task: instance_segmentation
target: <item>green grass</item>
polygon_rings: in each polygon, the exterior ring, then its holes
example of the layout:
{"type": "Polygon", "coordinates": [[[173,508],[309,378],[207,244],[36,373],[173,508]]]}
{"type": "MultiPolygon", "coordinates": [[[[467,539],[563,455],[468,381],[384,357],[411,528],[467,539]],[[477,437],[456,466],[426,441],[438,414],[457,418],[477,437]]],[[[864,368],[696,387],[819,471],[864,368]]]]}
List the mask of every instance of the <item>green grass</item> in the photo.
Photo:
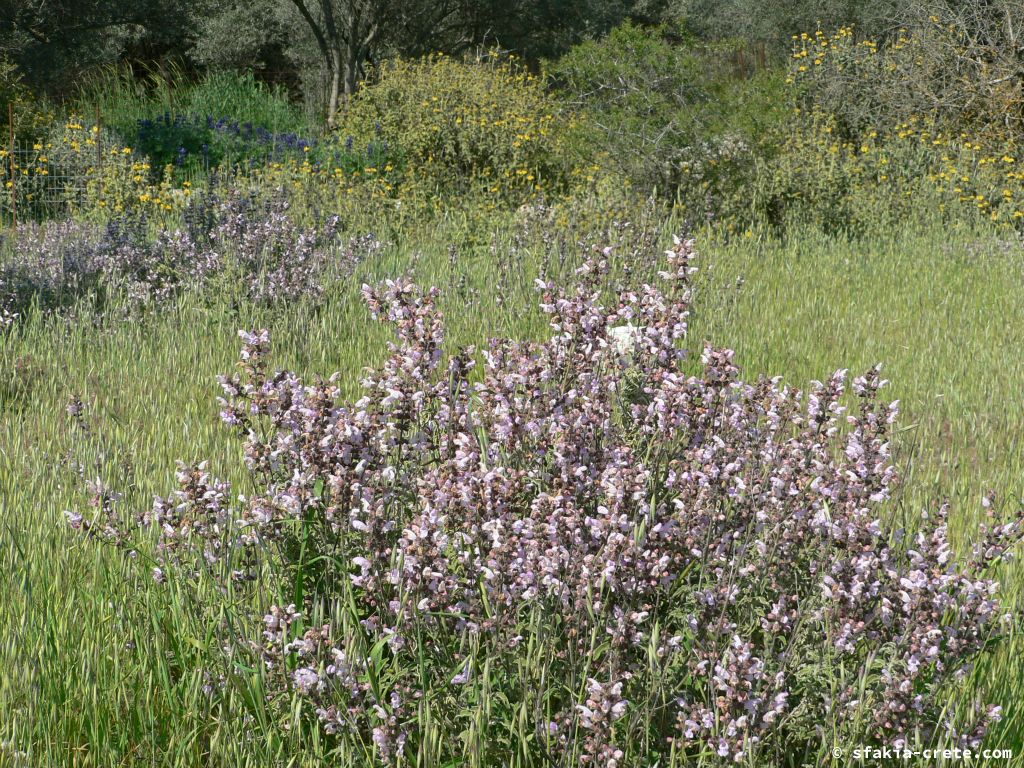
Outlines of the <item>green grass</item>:
{"type": "Polygon", "coordinates": [[[692,334],[735,349],[742,367],[749,374],[781,375],[798,386],[847,366],[854,375],[879,362],[891,383],[890,398],[901,400],[902,457],[908,482],[905,503],[918,506],[947,496],[958,508],[960,522],[974,521],[984,489],[995,489],[1004,500],[1019,500],[1024,489],[1022,442],[1024,361],[1016,352],[1024,320],[1024,255],[1017,246],[980,233],[932,228],[849,243],[828,239],[810,232],[794,233],[785,246],[774,242],[741,242],[730,246],[704,249],[705,281],[698,298],[692,334]]]}
{"type": "Polygon", "coordinates": [[[317,133],[301,109],[291,102],[283,89],[269,86],[255,79],[251,74],[215,73],[196,80],[177,68],[152,69],[140,74],[122,66],[108,68],[89,79],[66,109],[71,112],[77,112],[92,122],[98,110],[102,124],[116,132],[124,144],[135,147],[139,120],[152,119],[164,114],[210,116],[216,120],[224,116],[268,129],[275,133],[295,132],[309,137],[317,133]]]}
{"type": "MultiPolygon", "coordinates": [[[[185,297],[171,311],[129,324],[92,323],[87,313],[72,324],[30,316],[15,333],[0,341],[0,556],[0,761],[0,765],[73,766],[318,765],[325,746],[316,732],[305,732],[299,720],[288,733],[269,726],[256,675],[236,681],[224,706],[212,709],[202,691],[205,660],[217,655],[216,640],[189,596],[155,585],[126,553],[82,541],[67,529],[61,512],[85,507],[83,480],[99,476],[124,495],[125,514],[137,514],[174,487],[174,461],[209,459],[215,474],[235,480],[246,493],[238,443],[218,420],[216,374],[232,370],[239,346],[236,329],[262,325],[272,329],[276,364],[307,375],[342,370],[344,389],[352,394],[362,368],[382,360],[385,332],[370,321],[357,296],[362,280],[407,273],[441,288],[454,343],[482,342],[490,335],[539,336],[546,326],[534,306],[533,279],[543,265],[552,273],[571,268],[532,239],[514,260],[494,256],[508,250],[508,232],[467,237],[454,259],[447,248],[454,226],[431,235],[391,233],[393,243],[381,257],[320,302],[263,313],[185,297]],[[73,394],[88,404],[86,433],[63,410],[73,394]]],[[[899,510],[909,516],[947,497],[953,504],[956,536],[969,541],[979,516],[981,494],[991,488],[1011,505],[1021,499],[1024,371],[1018,341],[1024,334],[1024,256],[981,232],[929,229],[879,234],[853,245],[802,232],[783,243],[753,238],[725,244],[710,236],[700,243],[702,269],[691,338],[734,347],[746,375],[779,374],[800,387],[843,366],[855,372],[881,361],[905,412],[897,455],[906,477],[899,510]]],[[[984,746],[1024,749],[1024,644],[1014,639],[976,677],[975,684],[1005,708],[1006,719],[984,746]]],[[[1022,581],[1012,567],[1004,577],[1015,597],[1022,581]]]]}
{"type": "MultiPolygon", "coordinates": [[[[897,507],[908,520],[946,500],[952,504],[950,531],[961,547],[969,546],[984,518],[981,497],[991,489],[1010,511],[1024,505],[1024,362],[1019,353],[1019,340],[1024,329],[1024,256],[1018,244],[967,228],[958,232],[934,226],[906,232],[886,233],[855,243],[827,239],[812,231],[794,232],[787,243],[744,241],[729,246],[704,248],[705,281],[698,296],[691,338],[737,349],[737,361],[746,374],[782,375],[789,382],[803,387],[809,379],[824,379],[836,368],[847,367],[853,376],[880,362],[891,384],[888,397],[902,401],[896,457],[903,479],[897,507]]],[[[977,684],[1004,707],[1005,721],[985,746],[1010,745],[1019,756],[1024,750],[1024,676],[1024,639],[1015,636],[977,676],[977,684]]],[[[1004,568],[1002,582],[1016,614],[1020,614],[1022,578],[1020,565],[1004,568]]]]}

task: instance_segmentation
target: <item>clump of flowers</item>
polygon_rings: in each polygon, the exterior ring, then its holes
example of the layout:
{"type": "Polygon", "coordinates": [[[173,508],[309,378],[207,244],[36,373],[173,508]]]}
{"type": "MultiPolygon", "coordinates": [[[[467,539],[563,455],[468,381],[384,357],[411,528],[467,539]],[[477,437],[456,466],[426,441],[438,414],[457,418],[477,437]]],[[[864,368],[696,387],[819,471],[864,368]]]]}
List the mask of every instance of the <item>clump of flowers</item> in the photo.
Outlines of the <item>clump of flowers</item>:
{"type": "Polygon", "coordinates": [[[230,117],[166,111],[152,118],[140,119],[137,125],[137,149],[148,157],[156,168],[172,167],[207,171],[214,167],[220,173],[228,172],[233,166],[252,167],[258,164],[283,164],[289,161],[309,162],[310,170],[341,169],[350,172],[368,167],[381,170],[393,160],[386,141],[377,140],[357,147],[352,136],[341,140],[321,141],[314,137],[305,137],[292,131],[278,133],[260,125],[230,117]]]}
{"type": "Polygon", "coordinates": [[[101,226],[71,220],[20,226],[9,239],[10,256],[0,267],[0,329],[13,325],[19,315],[35,303],[44,311],[66,310],[82,297],[92,295],[100,306],[104,296],[115,294],[125,297],[128,309],[161,306],[179,293],[240,278],[241,292],[251,301],[268,304],[320,295],[331,282],[347,275],[358,262],[380,250],[381,244],[371,234],[342,242],[339,217],[331,216],[317,226],[303,227],[290,215],[286,200],[260,206],[240,194],[222,199],[198,200],[188,209],[183,228],[152,233],[145,217],[125,216],[101,226]]]}
{"type": "MultiPolygon", "coordinates": [[[[97,124],[88,124],[80,116],[70,115],[66,121],[49,121],[32,132],[33,138],[22,143],[10,158],[6,149],[0,151],[0,185],[16,191],[18,218],[47,218],[63,213],[86,214],[93,218],[104,218],[132,211],[160,216],[170,212],[180,212],[192,193],[191,183],[176,185],[173,178],[173,166],[154,167],[149,158],[122,144],[115,133],[97,124]]],[[[0,208],[8,208],[9,200],[5,197],[0,208]]]]}
{"type": "Polygon", "coordinates": [[[261,660],[273,702],[297,697],[330,737],[389,765],[414,756],[441,764],[477,748],[494,764],[508,764],[517,755],[566,764],[626,766],[669,757],[707,763],[783,764],[797,754],[812,760],[823,743],[943,741],[976,744],[999,711],[986,708],[953,722],[946,709],[953,686],[1004,631],[996,582],[984,574],[1020,541],[1021,520],[987,526],[971,558],[958,559],[949,547],[945,508],[923,517],[913,532],[893,528],[887,510],[896,478],[889,447],[899,405],[879,398],[885,383],[877,367],[851,381],[844,370],[802,392],[772,378],[743,383],[730,351],[706,346],[698,364],[684,355],[694,254],[692,241],[676,240],[661,276],[666,286],[642,285],[603,303],[610,250],[595,252],[570,288],[537,281],[553,334],[540,343],[495,339],[484,349],[447,350],[436,294],[399,279],[363,291],[372,315],[394,326],[398,337],[384,366],[366,375],[360,400],[343,403],[334,378],[306,384],[291,372],[270,372],[268,332],[243,332],[241,371],[223,379],[222,418],[240,434],[257,491],[234,504],[204,466],[180,469],[181,492],[154,509],[160,580],[214,577],[243,585],[261,563],[278,569],[282,599],[267,608],[262,636],[233,647],[229,663],[252,655],[261,660]]]}
{"type": "MultiPolygon", "coordinates": [[[[545,90],[543,80],[527,71],[516,58],[494,52],[464,61],[437,53],[417,60],[396,59],[380,66],[373,81],[358,91],[344,117],[344,128],[353,135],[358,146],[367,142],[393,147],[387,154],[401,171],[399,181],[405,200],[427,202],[439,192],[470,192],[481,199],[518,203],[564,188],[570,169],[564,151],[558,104],[545,90]]],[[[373,176],[387,169],[383,167],[363,167],[363,172],[373,176]]]]}

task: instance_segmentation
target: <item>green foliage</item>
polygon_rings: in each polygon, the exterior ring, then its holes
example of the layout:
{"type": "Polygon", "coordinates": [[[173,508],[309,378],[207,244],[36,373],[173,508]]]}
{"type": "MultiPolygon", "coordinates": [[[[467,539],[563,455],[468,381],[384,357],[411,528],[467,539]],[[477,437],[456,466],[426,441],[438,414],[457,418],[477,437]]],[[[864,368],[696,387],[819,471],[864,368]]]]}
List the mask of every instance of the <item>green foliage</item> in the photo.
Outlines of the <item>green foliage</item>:
{"type": "Polygon", "coordinates": [[[154,61],[183,48],[190,36],[189,0],[52,0],[48,2],[36,2],[32,0],[5,0],[0,6],[0,49],[21,65],[32,87],[51,94],[64,94],[79,76],[96,66],[112,63],[123,57],[154,61]]]}
{"type": "Polygon", "coordinates": [[[515,202],[540,192],[553,192],[566,186],[570,170],[562,149],[562,121],[573,119],[545,91],[542,80],[526,71],[516,60],[496,56],[466,61],[438,54],[417,60],[394,60],[381,66],[374,81],[360,90],[342,118],[341,133],[354,136],[357,143],[386,141],[403,165],[406,197],[431,198],[437,194],[472,193],[491,199],[515,202]]]}
{"type": "Polygon", "coordinates": [[[212,71],[263,71],[271,68],[284,69],[290,62],[283,56],[289,30],[282,17],[278,0],[247,0],[243,2],[211,2],[207,1],[194,3],[193,11],[196,36],[190,54],[196,62],[212,71]]]}
{"type": "Polygon", "coordinates": [[[5,58],[0,57],[0,123],[5,129],[0,134],[3,139],[0,144],[7,144],[9,117],[13,110],[15,134],[23,138],[35,136],[44,125],[53,117],[24,83],[22,75],[17,65],[5,58]]]}
{"type": "Polygon", "coordinates": [[[783,78],[777,71],[768,70],[749,79],[725,77],[715,82],[713,97],[698,110],[702,124],[698,140],[683,150],[675,179],[675,201],[694,223],[709,219],[721,221],[727,229],[738,229],[744,226],[752,205],[751,190],[758,181],[762,165],[774,162],[789,134],[792,116],[783,78]]]}
{"type": "Polygon", "coordinates": [[[685,18],[690,27],[704,39],[744,39],[765,42],[776,56],[784,56],[789,50],[791,35],[814,29],[816,26],[837,27],[843,24],[854,24],[866,34],[881,34],[893,28],[893,19],[900,16],[909,0],[676,0],[671,7],[677,17],[685,18]]]}
{"type": "Polygon", "coordinates": [[[873,227],[900,227],[923,219],[943,221],[946,226],[986,220],[1012,237],[1024,227],[1024,174],[1018,170],[1019,144],[1013,141],[994,141],[965,133],[949,135],[928,120],[912,120],[887,129],[867,130],[856,142],[844,137],[836,118],[818,111],[794,113],[787,135],[780,138],[776,155],[758,160],[758,169],[747,191],[748,217],[736,226],[768,224],[777,235],[786,232],[794,223],[809,224],[829,234],[865,238],[873,227]]]}
{"type": "Polygon", "coordinates": [[[301,111],[292,104],[286,92],[282,88],[269,86],[258,80],[250,73],[225,72],[210,75],[183,90],[174,90],[178,110],[194,114],[230,116],[280,132],[289,131],[311,131],[301,111]]]}
{"type": "Polygon", "coordinates": [[[478,30],[485,24],[492,25],[488,35],[504,47],[519,52],[528,60],[557,57],[567,52],[573,46],[586,40],[600,38],[628,19],[651,22],[659,21],[669,3],[664,0],[476,0],[475,4],[467,3],[467,9],[477,6],[467,16],[478,30]]]}
{"type": "Polygon", "coordinates": [[[284,89],[270,86],[256,79],[251,73],[215,72],[196,80],[180,68],[150,69],[139,73],[128,67],[112,67],[98,73],[83,86],[74,101],[74,110],[92,116],[98,109],[103,124],[117,132],[124,142],[134,146],[137,140],[140,121],[155,119],[165,114],[211,116],[216,120],[222,117],[263,127],[278,133],[291,132],[310,133],[311,129],[301,110],[292,103],[284,89]]]}
{"type": "MultiPolygon", "coordinates": [[[[52,123],[19,154],[13,179],[20,221],[61,217],[71,213],[79,217],[101,221],[132,211],[148,217],[162,218],[167,214],[180,212],[191,193],[191,183],[175,186],[171,167],[154,169],[147,158],[119,141],[119,137],[112,131],[73,115],[65,121],[52,123]]],[[[12,181],[8,164],[0,162],[0,187],[8,189],[12,181]]],[[[0,195],[0,215],[8,215],[10,198],[0,195]]]]}
{"type": "Polygon", "coordinates": [[[613,30],[604,40],[583,42],[551,66],[551,74],[565,98],[585,113],[572,134],[572,145],[583,164],[591,162],[647,192],[655,191],[676,200],[692,223],[741,215],[749,205],[747,190],[756,170],[756,159],[771,156],[788,114],[782,78],[774,71],[762,72],[749,79],[737,78],[727,63],[730,45],[706,46],[687,36],[673,35],[667,27],[644,28],[628,23],[613,30]]]}
{"type": "Polygon", "coordinates": [[[847,25],[834,32],[824,31],[794,35],[790,74],[798,87],[802,104],[833,114],[845,136],[855,139],[867,130],[888,128],[912,119],[926,119],[950,133],[986,131],[1005,138],[1008,131],[1018,138],[1024,135],[1024,92],[1019,75],[1024,59],[1017,32],[1024,26],[1024,7],[1008,0],[993,3],[991,8],[973,8],[974,4],[938,3],[914,3],[901,19],[905,25],[889,36],[865,37],[863,30],[847,25]]]}
{"type": "MultiPolygon", "coordinates": [[[[857,141],[862,134],[876,128],[894,126],[913,117],[937,116],[958,100],[956,95],[966,96],[965,83],[948,70],[949,63],[927,54],[938,44],[937,37],[947,37],[949,30],[934,26],[911,33],[904,29],[893,39],[881,42],[858,36],[855,29],[847,26],[829,34],[819,29],[812,34],[802,33],[794,38],[790,68],[799,102],[807,109],[817,109],[832,116],[843,137],[857,141]]],[[[966,127],[972,118],[968,113],[957,110],[956,121],[966,127]]]]}
{"type": "Polygon", "coordinates": [[[591,156],[596,149],[604,164],[645,187],[671,185],[683,148],[694,141],[698,133],[696,105],[706,103],[711,96],[701,62],[690,48],[669,41],[666,28],[646,29],[626,22],[601,40],[587,41],[575,47],[550,67],[551,76],[569,102],[586,113],[586,118],[577,123],[573,144],[584,153],[591,156]]]}
{"type": "Polygon", "coordinates": [[[769,225],[778,234],[800,221],[832,234],[861,237],[873,226],[900,226],[923,215],[942,217],[949,223],[983,217],[1003,228],[1021,230],[1024,214],[1019,201],[1024,197],[1024,175],[1017,168],[1021,137],[1016,124],[1020,87],[1016,82],[989,83],[1002,94],[980,87],[973,63],[969,63],[961,28],[936,16],[883,42],[857,38],[854,28],[842,27],[830,35],[820,30],[796,36],[787,79],[790,88],[785,101],[794,108],[772,142],[775,152],[762,155],[748,191],[750,221],[769,225]]]}
{"type": "Polygon", "coordinates": [[[299,154],[317,138],[302,110],[291,101],[284,89],[261,82],[250,73],[214,72],[196,80],[180,68],[152,69],[139,73],[128,67],[111,67],[100,72],[81,89],[73,103],[74,110],[92,120],[98,117],[105,132],[111,132],[120,143],[146,155],[149,166],[162,176],[165,166],[173,165],[176,176],[194,181],[221,165],[251,162],[266,163],[271,157],[290,152],[299,154]]]}

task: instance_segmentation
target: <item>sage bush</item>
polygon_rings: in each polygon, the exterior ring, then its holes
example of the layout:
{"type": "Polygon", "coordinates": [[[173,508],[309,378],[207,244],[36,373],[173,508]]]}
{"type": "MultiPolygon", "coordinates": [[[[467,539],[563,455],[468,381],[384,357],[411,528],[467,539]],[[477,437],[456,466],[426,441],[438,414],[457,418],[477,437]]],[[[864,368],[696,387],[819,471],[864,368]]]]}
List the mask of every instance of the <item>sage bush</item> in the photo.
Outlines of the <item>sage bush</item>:
{"type": "Polygon", "coordinates": [[[127,530],[110,494],[98,490],[91,514],[68,513],[74,528],[153,559],[153,578],[176,590],[214,584],[221,601],[204,608],[224,638],[209,695],[247,684],[243,670],[259,669],[261,695],[286,729],[296,716],[317,723],[339,754],[359,763],[443,765],[472,756],[475,765],[783,764],[828,759],[832,746],[859,743],[977,745],[1000,707],[973,700],[951,708],[957,684],[1008,629],[991,570],[1021,539],[1021,517],[989,521],[970,553],[954,555],[947,535],[945,506],[937,506],[906,527],[896,525],[892,498],[897,479],[890,448],[899,405],[881,398],[886,383],[877,367],[849,380],[846,370],[800,391],[774,378],[743,382],[730,350],[707,345],[698,361],[684,355],[694,267],[693,241],[675,240],[659,285],[644,284],[608,296],[612,249],[598,250],[583,263],[572,286],[537,280],[552,334],[542,342],[495,339],[484,349],[448,349],[436,292],[397,278],[362,290],[370,312],[397,332],[386,362],[363,377],[361,398],[342,400],[336,377],[307,382],[291,371],[272,371],[267,331],[243,331],[240,371],[222,378],[222,418],[240,437],[251,481],[240,496],[204,463],[179,467],[180,488],[141,517],[141,529],[127,530]],[[246,620],[244,605],[265,606],[246,620]]]}

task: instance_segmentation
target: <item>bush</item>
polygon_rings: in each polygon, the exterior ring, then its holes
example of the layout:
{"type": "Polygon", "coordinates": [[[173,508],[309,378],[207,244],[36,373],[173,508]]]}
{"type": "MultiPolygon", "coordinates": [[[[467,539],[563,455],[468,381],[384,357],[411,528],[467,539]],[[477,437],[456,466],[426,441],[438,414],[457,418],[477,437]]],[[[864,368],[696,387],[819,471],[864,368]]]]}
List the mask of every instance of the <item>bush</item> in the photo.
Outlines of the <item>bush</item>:
{"type": "Polygon", "coordinates": [[[175,188],[170,168],[153,169],[150,160],[130,146],[123,145],[114,131],[104,126],[88,123],[73,114],[67,121],[52,124],[45,134],[45,138],[35,144],[24,181],[32,183],[38,188],[38,199],[49,200],[50,205],[42,205],[38,215],[43,216],[69,210],[89,217],[104,218],[134,211],[160,215],[181,210],[191,192],[190,185],[175,188]]]}
{"type": "Polygon", "coordinates": [[[878,368],[854,379],[850,398],[844,370],[803,393],[774,381],[741,382],[730,351],[706,347],[699,365],[685,360],[679,345],[687,332],[692,244],[678,241],[669,255],[664,290],[649,285],[619,294],[614,309],[599,301],[608,267],[601,254],[584,264],[577,286],[538,285],[554,334],[540,344],[495,339],[482,356],[470,349],[444,354],[444,326],[434,296],[400,280],[363,290],[372,314],[396,327],[398,339],[382,368],[366,374],[360,401],[341,403],[335,379],[305,384],[293,373],[271,373],[267,332],[243,333],[242,373],[223,378],[223,418],[243,438],[254,491],[235,504],[228,484],[215,480],[205,464],[179,469],[180,492],[158,501],[144,521],[153,531],[153,545],[126,538],[103,498],[96,516],[68,515],[74,527],[155,555],[157,580],[186,590],[213,577],[225,599],[208,609],[210,627],[224,627],[225,685],[245,685],[247,670],[263,670],[255,686],[289,724],[297,711],[319,722],[341,754],[358,763],[449,765],[472,751],[487,765],[580,764],[631,766],[672,763],[775,765],[826,762],[834,744],[978,744],[999,709],[967,706],[947,717],[957,683],[1004,631],[994,582],[983,574],[1021,538],[1021,520],[987,529],[971,556],[957,560],[948,545],[944,508],[924,517],[914,532],[888,525],[895,476],[889,447],[898,404],[881,402],[878,368]],[[267,566],[275,573],[278,602],[268,607],[260,639],[240,643],[224,613],[267,566]]]}
{"type": "Polygon", "coordinates": [[[841,118],[818,109],[795,111],[784,133],[779,132],[775,153],[759,158],[736,208],[728,209],[735,228],[765,224],[780,235],[793,223],[810,224],[827,234],[858,238],[873,229],[900,226],[910,221],[939,223],[984,222],[999,229],[1024,230],[1024,173],[1018,170],[1019,145],[1011,140],[946,132],[934,119],[915,119],[876,129],[864,127],[856,140],[849,137],[841,118]]]}
{"type": "Polygon", "coordinates": [[[701,37],[708,39],[738,38],[765,42],[773,54],[784,56],[788,51],[791,35],[812,28],[817,24],[830,27],[853,23],[868,34],[881,34],[893,27],[893,21],[908,5],[907,0],[800,0],[676,0],[688,23],[701,37]]]}
{"type": "Polygon", "coordinates": [[[373,81],[359,90],[341,121],[342,131],[351,134],[358,144],[385,142],[403,169],[403,200],[418,195],[431,202],[437,194],[466,194],[515,203],[539,193],[563,189],[569,175],[563,152],[560,121],[566,119],[553,99],[546,94],[542,80],[524,70],[515,59],[494,55],[467,62],[438,54],[417,60],[395,60],[381,65],[373,81]]]}
{"type": "MultiPolygon", "coordinates": [[[[22,220],[64,216],[73,211],[91,215],[104,215],[108,212],[122,212],[134,208],[146,208],[157,211],[172,211],[185,193],[179,189],[177,200],[172,193],[168,179],[160,185],[150,184],[150,162],[119,142],[112,132],[97,125],[88,125],[72,114],[66,121],[54,121],[38,128],[40,137],[23,144],[13,171],[8,162],[0,163],[0,180],[6,188],[15,188],[19,216],[22,220]]],[[[0,212],[9,209],[10,200],[4,195],[0,200],[0,212]]],[[[6,156],[6,151],[0,149],[0,156],[6,156]]]]}
{"type": "Polygon", "coordinates": [[[878,132],[870,132],[859,142],[843,140],[834,117],[818,111],[806,113],[798,109],[791,117],[785,134],[779,136],[778,150],[774,156],[760,159],[748,189],[750,220],[742,225],[763,224],[781,236],[793,223],[809,224],[828,235],[854,237],[866,234],[871,226],[893,226],[917,216],[932,216],[941,211],[943,196],[930,181],[929,174],[936,168],[937,154],[921,140],[903,141],[878,132]]]}
{"type": "Polygon", "coordinates": [[[147,154],[152,167],[162,170],[168,165],[193,177],[217,166],[222,160],[263,162],[272,157],[277,159],[290,152],[301,152],[316,141],[300,111],[291,104],[285,90],[258,82],[251,74],[214,73],[197,80],[176,68],[138,72],[128,67],[107,69],[93,76],[80,91],[74,106],[86,115],[97,113],[105,129],[112,131],[118,142],[147,154]]]}
{"type": "Polygon", "coordinates": [[[581,43],[550,67],[551,76],[566,98],[586,116],[576,123],[572,141],[583,163],[595,164],[648,193],[655,191],[676,199],[694,225],[716,217],[730,219],[746,204],[755,158],[775,151],[765,138],[775,138],[787,115],[781,77],[770,71],[748,80],[738,79],[719,65],[728,46],[700,46],[684,35],[673,35],[667,27],[644,28],[628,23],[613,30],[604,40],[581,43]]]}
{"type": "Polygon", "coordinates": [[[155,119],[167,113],[203,116],[211,116],[216,120],[224,116],[265,128],[276,133],[312,133],[299,109],[292,105],[287,94],[282,88],[269,86],[257,80],[251,74],[215,73],[196,80],[180,69],[137,71],[125,66],[101,71],[85,83],[77,97],[74,106],[89,116],[98,108],[104,124],[116,130],[124,143],[134,143],[140,121],[155,119]]]}
{"type": "Polygon", "coordinates": [[[855,140],[869,130],[889,127],[915,119],[930,121],[940,130],[955,134],[963,130],[973,134],[983,132],[1000,138],[1019,137],[1024,129],[1024,90],[1018,77],[1024,59],[1013,30],[1024,23],[1024,13],[1018,4],[994,3],[989,7],[941,2],[936,4],[911,4],[906,26],[891,36],[879,39],[859,38],[852,27],[841,27],[831,36],[822,31],[794,36],[791,78],[800,88],[804,108],[817,107],[835,116],[845,136],[855,140]]]}
{"type": "Polygon", "coordinates": [[[710,91],[704,77],[704,67],[690,48],[669,41],[666,28],[647,29],[626,22],[601,40],[583,42],[549,67],[554,82],[576,108],[587,111],[587,118],[578,122],[574,143],[590,158],[597,149],[603,162],[644,187],[673,185],[679,152],[700,134],[693,107],[710,99],[710,91]]]}
{"type": "Polygon", "coordinates": [[[217,168],[225,163],[234,164],[247,162],[251,164],[280,161],[288,157],[302,157],[317,146],[318,141],[291,133],[276,133],[260,125],[224,116],[186,114],[166,112],[161,116],[139,120],[136,147],[148,156],[156,167],[171,165],[191,176],[217,168]]]}
{"type": "Polygon", "coordinates": [[[15,135],[23,139],[31,139],[36,137],[40,128],[50,119],[50,115],[28,87],[23,82],[21,74],[17,65],[0,56],[0,122],[5,128],[0,134],[0,145],[6,146],[8,137],[7,129],[10,109],[13,109],[15,135]]]}
{"type": "Polygon", "coordinates": [[[339,217],[332,216],[312,227],[301,227],[289,213],[287,202],[265,205],[239,194],[225,199],[204,195],[192,200],[183,212],[185,227],[152,233],[144,215],[114,217],[103,226],[70,220],[18,226],[6,244],[8,250],[0,261],[0,329],[13,324],[32,307],[44,313],[70,310],[87,297],[102,311],[109,297],[121,297],[120,306],[128,311],[158,309],[185,291],[211,287],[255,305],[280,304],[320,296],[328,285],[350,274],[358,262],[381,247],[374,237],[352,239],[345,247],[339,241],[339,217]]]}

